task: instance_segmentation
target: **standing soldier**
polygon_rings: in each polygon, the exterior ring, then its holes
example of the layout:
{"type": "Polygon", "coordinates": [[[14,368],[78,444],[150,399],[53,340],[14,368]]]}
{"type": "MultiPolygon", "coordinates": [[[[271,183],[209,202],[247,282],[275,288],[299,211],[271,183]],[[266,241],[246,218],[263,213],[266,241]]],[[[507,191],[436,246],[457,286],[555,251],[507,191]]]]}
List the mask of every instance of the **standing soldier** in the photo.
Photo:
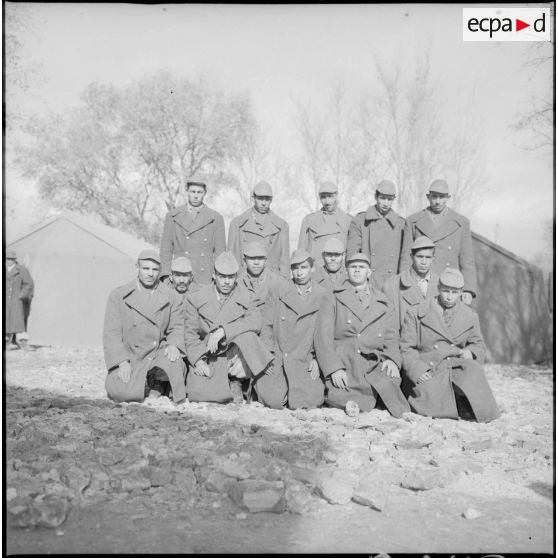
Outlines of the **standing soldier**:
{"type": "Polygon", "coordinates": [[[5,323],[6,345],[6,350],[18,349],[22,346],[26,346],[27,340],[24,336],[27,329],[27,321],[29,305],[33,296],[34,284],[30,274],[25,266],[16,262],[16,253],[12,250],[6,250],[5,263],[6,268],[5,279],[5,323]]]}
{"type": "Polygon", "coordinates": [[[371,284],[376,288],[381,289],[385,281],[398,273],[405,220],[391,208],[396,196],[395,184],[388,180],[383,180],[378,184],[375,194],[376,204],[370,207],[364,212],[358,213],[353,219],[350,225],[347,240],[347,257],[359,252],[366,254],[369,258],[371,265],[371,284]]]}
{"type": "Polygon", "coordinates": [[[289,227],[286,221],[278,217],[270,208],[273,196],[271,186],[265,182],[260,182],[254,187],[253,196],[254,206],[232,220],[229,227],[228,250],[234,254],[239,264],[242,265],[245,242],[258,241],[265,246],[267,254],[267,264],[270,269],[278,272],[287,278],[289,271],[289,227]]]}
{"type": "Polygon", "coordinates": [[[476,295],[477,283],[476,272],[471,233],[469,220],[446,206],[449,196],[449,187],[445,180],[438,179],[433,181],[426,196],[429,201],[429,207],[407,217],[404,231],[401,269],[405,269],[411,265],[410,247],[415,239],[419,236],[424,235],[431,239],[436,245],[436,252],[432,268],[435,273],[439,274],[448,267],[460,269],[464,277],[463,301],[469,306],[476,295]]]}
{"type": "Polygon", "coordinates": [[[168,212],[165,219],[161,243],[161,279],[169,276],[171,262],[174,257],[186,256],[190,259],[195,277],[199,283],[206,284],[211,282],[214,259],[226,248],[224,221],[222,216],[217,212],[209,208],[203,203],[207,190],[205,182],[195,179],[190,179],[186,184],[187,203],[168,212]]]}
{"type": "Polygon", "coordinates": [[[322,253],[323,265],[319,266],[315,273],[314,281],[328,290],[333,291],[333,289],[342,285],[347,278],[346,268],[343,260],[345,252],[345,248],[343,242],[336,238],[330,238],[324,243],[322,253]]]}
{"type": "Polygon", "coordinates": [[[318,193],[322,206],[320,210],[305,216],[301,224],[298,247],[310,252],[315,261],[319,261],[322,256],[323,245],[329,238],[336,238],[345,244],[352,217],[338,208],[338,190],[336,185],[329,181],[321,183],[318,193]]]}

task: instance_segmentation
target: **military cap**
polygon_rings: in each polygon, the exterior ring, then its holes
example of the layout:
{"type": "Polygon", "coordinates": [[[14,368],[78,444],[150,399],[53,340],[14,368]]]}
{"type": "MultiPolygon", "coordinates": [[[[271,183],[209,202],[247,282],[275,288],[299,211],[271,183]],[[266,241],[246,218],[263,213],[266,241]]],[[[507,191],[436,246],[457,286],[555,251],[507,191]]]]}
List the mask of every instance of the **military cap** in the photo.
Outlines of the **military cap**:
{"type": "Polygon", "coordinates": [[[259,181],[255,186],[253,191],[254,195],[263,196],[267,196],[271,197],[273,196],[272,189],[270,184],[264,181],[259,181]]]}
{"type": "Polygon", "coordinates": [[[150,260],[160,264],[161,262],[160,257],[158,252],[152,249],[145,249],[147,250],[142,250],[138,256],[138,261],[143,260],[150,260]]]}
{"type": "Polygon", "coordinates": [[[318,194],[331,193],[335,193],[339,192],[337,187],[333,182],[329,181],[326,181],[321,183],[319,187],[318,194]]]}
{"type": "Polygon", "coordinates": [[[197,177],[192,177],[187,180],[186,185],[187,189],[190,185],[200,186],[204,188],[204,189],[208,189],[205,181],[197,177]]]}
{"type": "Polygon", "coordinates": [[[411,253],[417,250],[430,248],[435,249],[435,243],[431,239],[426,236],[418,236],[414,241],[411,247],[411,253]]]}
{"type": "Polygon", "coordinates": [[[337,253],[341,254],[345,252],[345,248],[344,243],[340,240],[336,238],[329,238],[324,244],[322,249],[322,253],[326,252],[329,253],[337,253]]]}
{"type": "Polygon", "coordinates": [[[5,258],[7,259],[11,259],[15,260],[17,259],[15,251],[11,250],[6,250],[5,254],[5,258]]]}
{"type": "Polygon", "coordinates": [[[454,268],[447,268],[439,275],[439,283],[445,286],[455,288],[462,288],[464,285],[464,279],[462,273],[458,270],[454,268]]]}
{"type": "Polygon", "coordinates": [[[192,273],[192,267],[191,263],[189,259],[185,257],[178,257],[172,260],[171,267],[170,266],[171,271],[175,271],[183,273],[192,273]]]}
{"type": "Polygon", "coordinates": [[[359,252],[353,254],[346,259],[346,265],[347,265],[352,262],[357,261],[363,261],[367,263],[370,267],[370,259],[366,254],[359,252]]]}
{"type": "Polygon", "coordinates": [[[215,271],[224,275],[232,275],[237,273],[239,269],[238,263],[233,253],[228,251],[220,253],[215,260],[214,265],[215,271]]]}
{"type": "Polygon", "coordinates": [[[428,191],[430,192],[434,192],[442,194],[449,194],[449,188],[448,184],[445,180],[441,179],[435,179],[431,184],[428,191]]]}
{"type": "Polygon", "coordinates": [[[292,253],[290,261],[291,266],[302,263],[310,259],[313,264],[313,259],[310,253],[303,249],[297,249],[292,253]]]}
{"type": "Polygon", "coordinates": [[[244,244],[243,253],[245,256],[252,257],[267,257],[267,253],[264,246],[261,242],[255,241],[244,244]]]}
{"type": "Polygon", "coordinates": [[[377,186],[375,191],[379,194],[395,196],[396,194],[396,190],[395,185],[392,181],[388,180],[382,180],[377,186]]]}

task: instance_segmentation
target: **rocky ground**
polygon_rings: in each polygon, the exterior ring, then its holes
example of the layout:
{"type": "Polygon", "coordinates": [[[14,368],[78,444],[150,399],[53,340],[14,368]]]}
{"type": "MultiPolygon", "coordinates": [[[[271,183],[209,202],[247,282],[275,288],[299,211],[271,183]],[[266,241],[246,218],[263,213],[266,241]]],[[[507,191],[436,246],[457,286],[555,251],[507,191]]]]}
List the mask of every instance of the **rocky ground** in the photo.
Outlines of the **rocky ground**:
{"type": "Polygon", "coordinates": [[[503,415],[491,424],[427,419],[410,413],[398,421],[380,409],[351,418],[339,410],[275,411],[258,405],[174,404],[165,397],[140,404],[115,404],[105,399],[103,357],[99,349],[41,348],[35,351],[10,351],[5,354],[7,553],[137,553],[416,552],[553,552],[553,375],[550,367],[487,366],[487,375],[503,415]]]}

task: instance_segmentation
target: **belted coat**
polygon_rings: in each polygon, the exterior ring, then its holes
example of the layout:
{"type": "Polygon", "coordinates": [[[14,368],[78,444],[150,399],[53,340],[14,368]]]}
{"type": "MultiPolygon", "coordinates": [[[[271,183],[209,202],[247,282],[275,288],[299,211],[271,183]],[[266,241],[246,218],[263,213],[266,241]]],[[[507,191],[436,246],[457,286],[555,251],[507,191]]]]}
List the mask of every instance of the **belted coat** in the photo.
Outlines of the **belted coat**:
{"type": "Polygon", "coordinates": [[[447,213],[439,225],[435,226],[427,208],[407,217],[403,237],[403,244],[400,268],[405,269],[411,266],[411,246],[416,237],[424,235],[431,239],[435,243],[436,248],[432,265],[432,270],[439,275],[447,267],[458,268],[462,273],[465,281],[464,290],[476,295],[477,287],[476,267],[469,220],[448,207],[447,213]]]}
{"type": "Polygon", "coordinates": [[[321,256],[324,243],[331,238],[336,238],[346,245],[348,231],[352,218],[351,216],[338,208],[331,214],[327,214],[320,210],[309,214],[304,217],[301,224],[299,236],[298,247],[305,250],[311,254],[316,262],[321,261],[321,256]]]}
{"type": "Polygon", "coordinates": [[[237,285],[221,309],[214,284],[206,285],[187,297],[184,306],[184,339],[187,358],[191,366],[186,381],[189,401],[203,401],[226,402],[232,400],[232,393],[230,389],[228,375],[228,361],[226,353],[233,343],[237,346],[252,375],[257,375],[271,362],[272,356],[258,338],[262,323],[261,314],[247,291],[237,285]],[[210,355],[207,348],[206,337],[220,327],[224,328],[225,336],[221,341],[218,352],[210,355]],[[201,357],[207,362],[212,372],[212,377],[199,376],[192,372],[192,368],[201,357]]]}
{"type": "Polygon", "coordinates": [[[188,212],[186,204],[168,212],[165,219],[160,249],[161,261],[161,276],[170,275],[170,267],[173,257],[187,257],[192,265],[194,278],[199,284],[210,284],[213,273],[214,260],[226,247],[225,230],[223,217],[216,211],[203,205],[195,218],[188,212]]]}
{"type": "Polygon", "coordinates": [[[28,270],[23,264],[15,264],[5,275],[5,333],[9,334],[26,332],[26,327],[25,304],[30,302],[33,296],[34,290],[34,283],[28,270]]]}
{"type": "Polygon", "coordinates": [[[143,401],[147,374],[150,369],[157,367],[163,369],[167,375],[171,384],[174,400],[179,401],[185,398],[184,374],[184,362],[180,357],[175,363],[167,359],[164,353],[166,346],[175,345],[184,355],[183,322],[180,299],[174,291],[159,281],[148,298],[141,294],[137,279],[111,291],[108,299],[104,318],[103,339],[104,358],[108,372],[105,385],[109,398],[118,401],[143,401]],[[132,372],[129,383],[124,383],[117,375],[118,365],[125,361],[130,361],[132,372]]]}
{"type": "Polygon", "coordinates": [[[403,325],[400,344],[402,356],[403,372],[415,386],[408,400],[414,411],[420,414],[433,417],[458,418],[458,412],[453,385],[457,385],[467,398],[477,421],[490,421],[500,416],[497,404],[484,374],[483,367],[486,349],[481,332],[477,314],[463,303],[458,303],[454,316],[449,325],[444,324],[442,310],[436,298],[432,298],[410,309],[406,316],[403,325]],[[473,354],[474,360],[459,358],[460,349],[468,349],[473,354]],[[431,372],[433,379],[416,384],[417,379],[427,371],[431,372]]]}
{"type": "Polygon", "coordinates": [[[381,289],[385,281],[396,275],[401,267],[399,263],[400,260],[405,220],[392,209],[384,217],[379,213],[375,205],[370,207],[364,212],[358,213],[351,222],[347,239],[347,257],[360,251],[370,257],[372,273],[370,283],[377,288],[381,289]]]}
{"type": "Polygon", "coordinates": [[[410,408],[400,389],[400,379],[387,376],[381,369],[381,363],[387,359],[393,361],[399,369],[401,364],[394,308],[380,290],[371,287],[369,306],[364,308],[350,283],[347,282],[333,291],[334,298],[330,299],[320,315],[321,322],[318,326],[319,335],[316,341],[316,356],[326,379],[327,401],[331,406],[342,407],[350,400],[356,401],[362,411],[369,411],[375,407],[378,393],[390,414],[399,417],[410,408]],[[337,389],[331,381],[331,373],[344,368],[348,379],[348,390],[337,389]]]}

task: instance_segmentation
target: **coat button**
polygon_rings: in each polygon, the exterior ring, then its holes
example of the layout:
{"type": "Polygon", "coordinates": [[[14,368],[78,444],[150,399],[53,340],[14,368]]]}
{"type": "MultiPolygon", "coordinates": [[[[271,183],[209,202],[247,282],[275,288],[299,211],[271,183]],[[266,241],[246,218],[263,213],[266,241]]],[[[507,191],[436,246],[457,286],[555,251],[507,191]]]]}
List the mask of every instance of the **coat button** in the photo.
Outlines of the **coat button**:
{"type": "Polygon", "coordinates": [[[153,341],[152,345],[153,343],[154,347],[157,343],[155,342],[157,341],[153,341]]]}
{"type": "Polygon", "coordinates": [[[202,239],[205,241],[207,241],[207,238],[202,239]]]}
{"type": "Polygon", "coordinates": [[[357,353],[359,353],[360,355],[361,351],[360,349],[359,349],[357,349],[357,353]]]}
{"type": "Polygon", "coordinates": [[[450,246],[448,246],[448,250],[451,250],[453,248],[450,246]]]}
{"type": "Polygon", "coordinates": [[[285,353],[284,356],[287,357],[288,357],[288,353],[285,353]]]}
{"type": "Polygon", "coordinates": [[[201,256],[204,257],[204,253],[201,253],[201,256]]]}
{"type": "Polygon", "coordinates": [[[357,337],[360,337],[361,336],[360,332],[358,335],[357,333],[357,337]]]}
{"type": "Polygon", "coordinates": [[[436,343],[434,346],[434,349],[437,349],[438,347],[438,346],[436,343]]]}
{"type": "Polygon", "coordinates": [[[349,319],[348,318],[347,323],[351,323],[351,320],[349,319]]]}
{"type": "Polygon", "coordinates": [[[381,337],[382,337],[382,333],[378,333],[378,336],[381,337]]]}
{"type": "Polygon", "coordinates": [[[435,364],[433,362],[429,362],[429,365],[432,366],[435,364]]]}
{"type": "Polygon", "coordinates": [[[392,270],[390,269],[389,268],[388,273],[392,273],[392,270]]]}
{"type": "Polygon", "coordinates": [[[371,255],[374,256],[376,255],[375,252],[372,252],[371,255]]]}
{"type": "Polygon", "coordinates": [[[189,240],[191,238],[188,236],[187,235],[186,240],[189,240]]]}
{"type": "Polygon", "coordinates": [[[285,321],[283,320],[287,319],[283,316],[281,318],[281,320],[285,321]]]}
{"type": "Polygon", "coordinates": [[[185,251],[185,254],[187,255],[190,253],[187,251],[185,251]]]}
{"type": "Polygon", "coordinates": [[[204,270],[204,268],[199,268],[201,269],[199,270],[203,272],[204,270]]]}
{"type": "Polygon", "coordinates": [[[451,264],[449,263],[451,262],[447,262],[446,266],[447,264],[448,268],[451,264]]]}
{"type": "Polygon", "coordinates": [[[376,268],[372,268],[372,271],[375,272],[376,270],[376,268]]]}

